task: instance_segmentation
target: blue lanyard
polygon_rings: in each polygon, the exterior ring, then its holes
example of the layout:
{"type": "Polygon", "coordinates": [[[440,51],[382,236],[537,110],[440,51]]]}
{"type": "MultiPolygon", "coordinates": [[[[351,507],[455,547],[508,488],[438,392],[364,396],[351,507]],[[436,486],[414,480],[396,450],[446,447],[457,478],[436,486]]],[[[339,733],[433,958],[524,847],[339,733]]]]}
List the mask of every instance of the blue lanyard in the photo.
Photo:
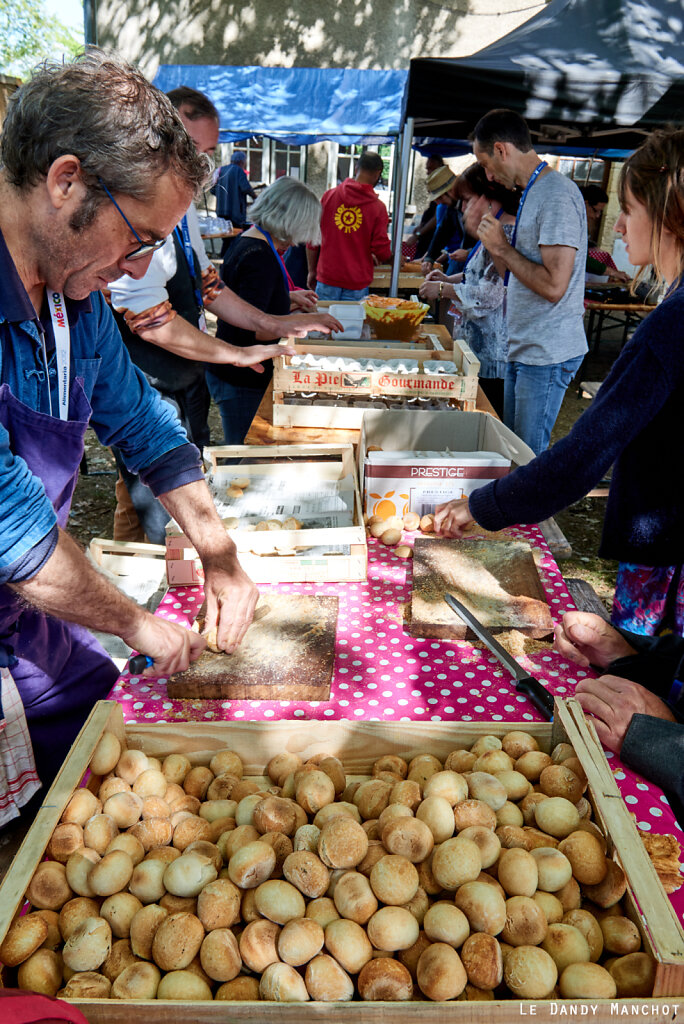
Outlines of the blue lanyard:
{"type": "MultiPolygon", "coordinates": [[[[541,161],[533,171],[523,192],[519,202],[515,223],[512,234],[511,243],[512,247],[515,248],[518,226],[524,204],[528,193],[540,174],[548,165],[546,161],[541,161]]],[[[507,286],[511,271],[507,270],[504,279],[504,286],[507,286]]]]}
{"type": "Polygon", "coordinates": [[[190,237],[187,219],[187,215],[185,215],[179,225],[175,229],[183,249],[188,267],[192,280],[195,298],[200,314],[203,309],[203,300],[201,291],[197,285],[197,274],[196,274],[194,253],[190,237]]]}
{"type": "Polygon", "coordinates": [[[282,273],[286,291],[289,297],[290,289],[290,281],[282,258],[275,247],[270,234],[268,231],[259,225],[255,225],[266,239],[278,262],[282,273]]]}
{"type": "MultiPolygon", "coordinates": [[[[479,239],[476,244],[471,249],[465,261],[462,272],[465,279],[466,268],[483,244],[479,239]]],[[[503,206],[494,217],[498,221],[504,213],[503,206]]]]}

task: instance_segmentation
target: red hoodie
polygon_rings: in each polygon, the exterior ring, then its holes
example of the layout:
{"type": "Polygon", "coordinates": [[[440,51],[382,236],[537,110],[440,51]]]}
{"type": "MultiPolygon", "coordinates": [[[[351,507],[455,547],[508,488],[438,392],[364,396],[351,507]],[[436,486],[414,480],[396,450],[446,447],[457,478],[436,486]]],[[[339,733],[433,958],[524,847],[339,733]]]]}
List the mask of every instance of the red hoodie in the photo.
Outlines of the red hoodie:
{"type": "Polygon", "coordinates": [[[321,201],[323,209],[321,223],[322,242],[316,273],[317,280],[328,285],[353,290],[365,288],[371,284],[374,270],[372,253],[382,262],[388,262],[391,258],[391,245],[387,234],[388,226],[388,215],[384,204],[380,201],[371,185],[361,183],[353,178],[349,178],[324,194],[321,201]]]}

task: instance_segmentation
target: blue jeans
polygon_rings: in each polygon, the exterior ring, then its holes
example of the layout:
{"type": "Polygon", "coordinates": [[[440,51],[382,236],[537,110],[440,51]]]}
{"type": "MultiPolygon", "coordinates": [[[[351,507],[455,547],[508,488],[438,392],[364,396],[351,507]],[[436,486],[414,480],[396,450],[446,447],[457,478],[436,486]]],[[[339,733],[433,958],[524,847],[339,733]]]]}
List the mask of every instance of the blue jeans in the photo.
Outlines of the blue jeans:
{"type": "Polygon", "coordinates": [[[220,412],[224,434],[224,443],[230,445],[238,445],[242,444],[262,399],[270,378],[265,381],[264,387],[252,388],[238,387],[206,370],[206,378],[210,393],[220,412]]]}
{"type": "Polygon", "coordinates": [[[561,406],[564,394],[583,361],[582,355],[561,363],[545,365],[532,365],[519,362],[507,362],[504,385],[504,423],[538,455],[548,447],[550,436],[561,406]]]}
{"type": "Polygon", "coordinates": [[[347,289],[328,285],[319,281],[316,286],[316,292],[319,298],[323,300],[334,301],[355,301],[366,297],[369,293],[368,287],[356,290],[347,289]]]}

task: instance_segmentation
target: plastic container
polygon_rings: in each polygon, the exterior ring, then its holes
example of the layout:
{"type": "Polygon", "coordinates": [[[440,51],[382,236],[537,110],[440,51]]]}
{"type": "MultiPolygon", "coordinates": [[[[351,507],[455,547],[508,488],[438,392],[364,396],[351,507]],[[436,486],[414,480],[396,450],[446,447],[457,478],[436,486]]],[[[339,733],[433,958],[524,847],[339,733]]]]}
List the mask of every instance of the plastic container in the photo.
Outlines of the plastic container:
{"type": "Polygon", "coordinates": [[[361,337],[365,315],[363,307],[358,304],[331,304],[328,311],[330,315],[334,317],[342,323],[344,330],[340,332],[333,332],[332,336],[334,340],[347,339],[356,339],[361,337]]]}

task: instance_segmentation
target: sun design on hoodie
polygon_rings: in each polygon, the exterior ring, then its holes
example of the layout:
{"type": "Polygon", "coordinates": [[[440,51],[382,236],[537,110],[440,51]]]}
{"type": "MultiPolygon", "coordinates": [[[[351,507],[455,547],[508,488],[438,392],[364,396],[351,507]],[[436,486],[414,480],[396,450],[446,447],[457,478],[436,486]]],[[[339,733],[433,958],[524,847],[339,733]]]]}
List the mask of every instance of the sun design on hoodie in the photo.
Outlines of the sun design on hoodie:
{"type": "Polygon", "coordinates": [[[345,233],[356,232],[361,227],[363,219],[361,210],[358,206],[350,207],[341,204],[337,209],[335,213],[334,221],[337,228],[345,233]]]}

